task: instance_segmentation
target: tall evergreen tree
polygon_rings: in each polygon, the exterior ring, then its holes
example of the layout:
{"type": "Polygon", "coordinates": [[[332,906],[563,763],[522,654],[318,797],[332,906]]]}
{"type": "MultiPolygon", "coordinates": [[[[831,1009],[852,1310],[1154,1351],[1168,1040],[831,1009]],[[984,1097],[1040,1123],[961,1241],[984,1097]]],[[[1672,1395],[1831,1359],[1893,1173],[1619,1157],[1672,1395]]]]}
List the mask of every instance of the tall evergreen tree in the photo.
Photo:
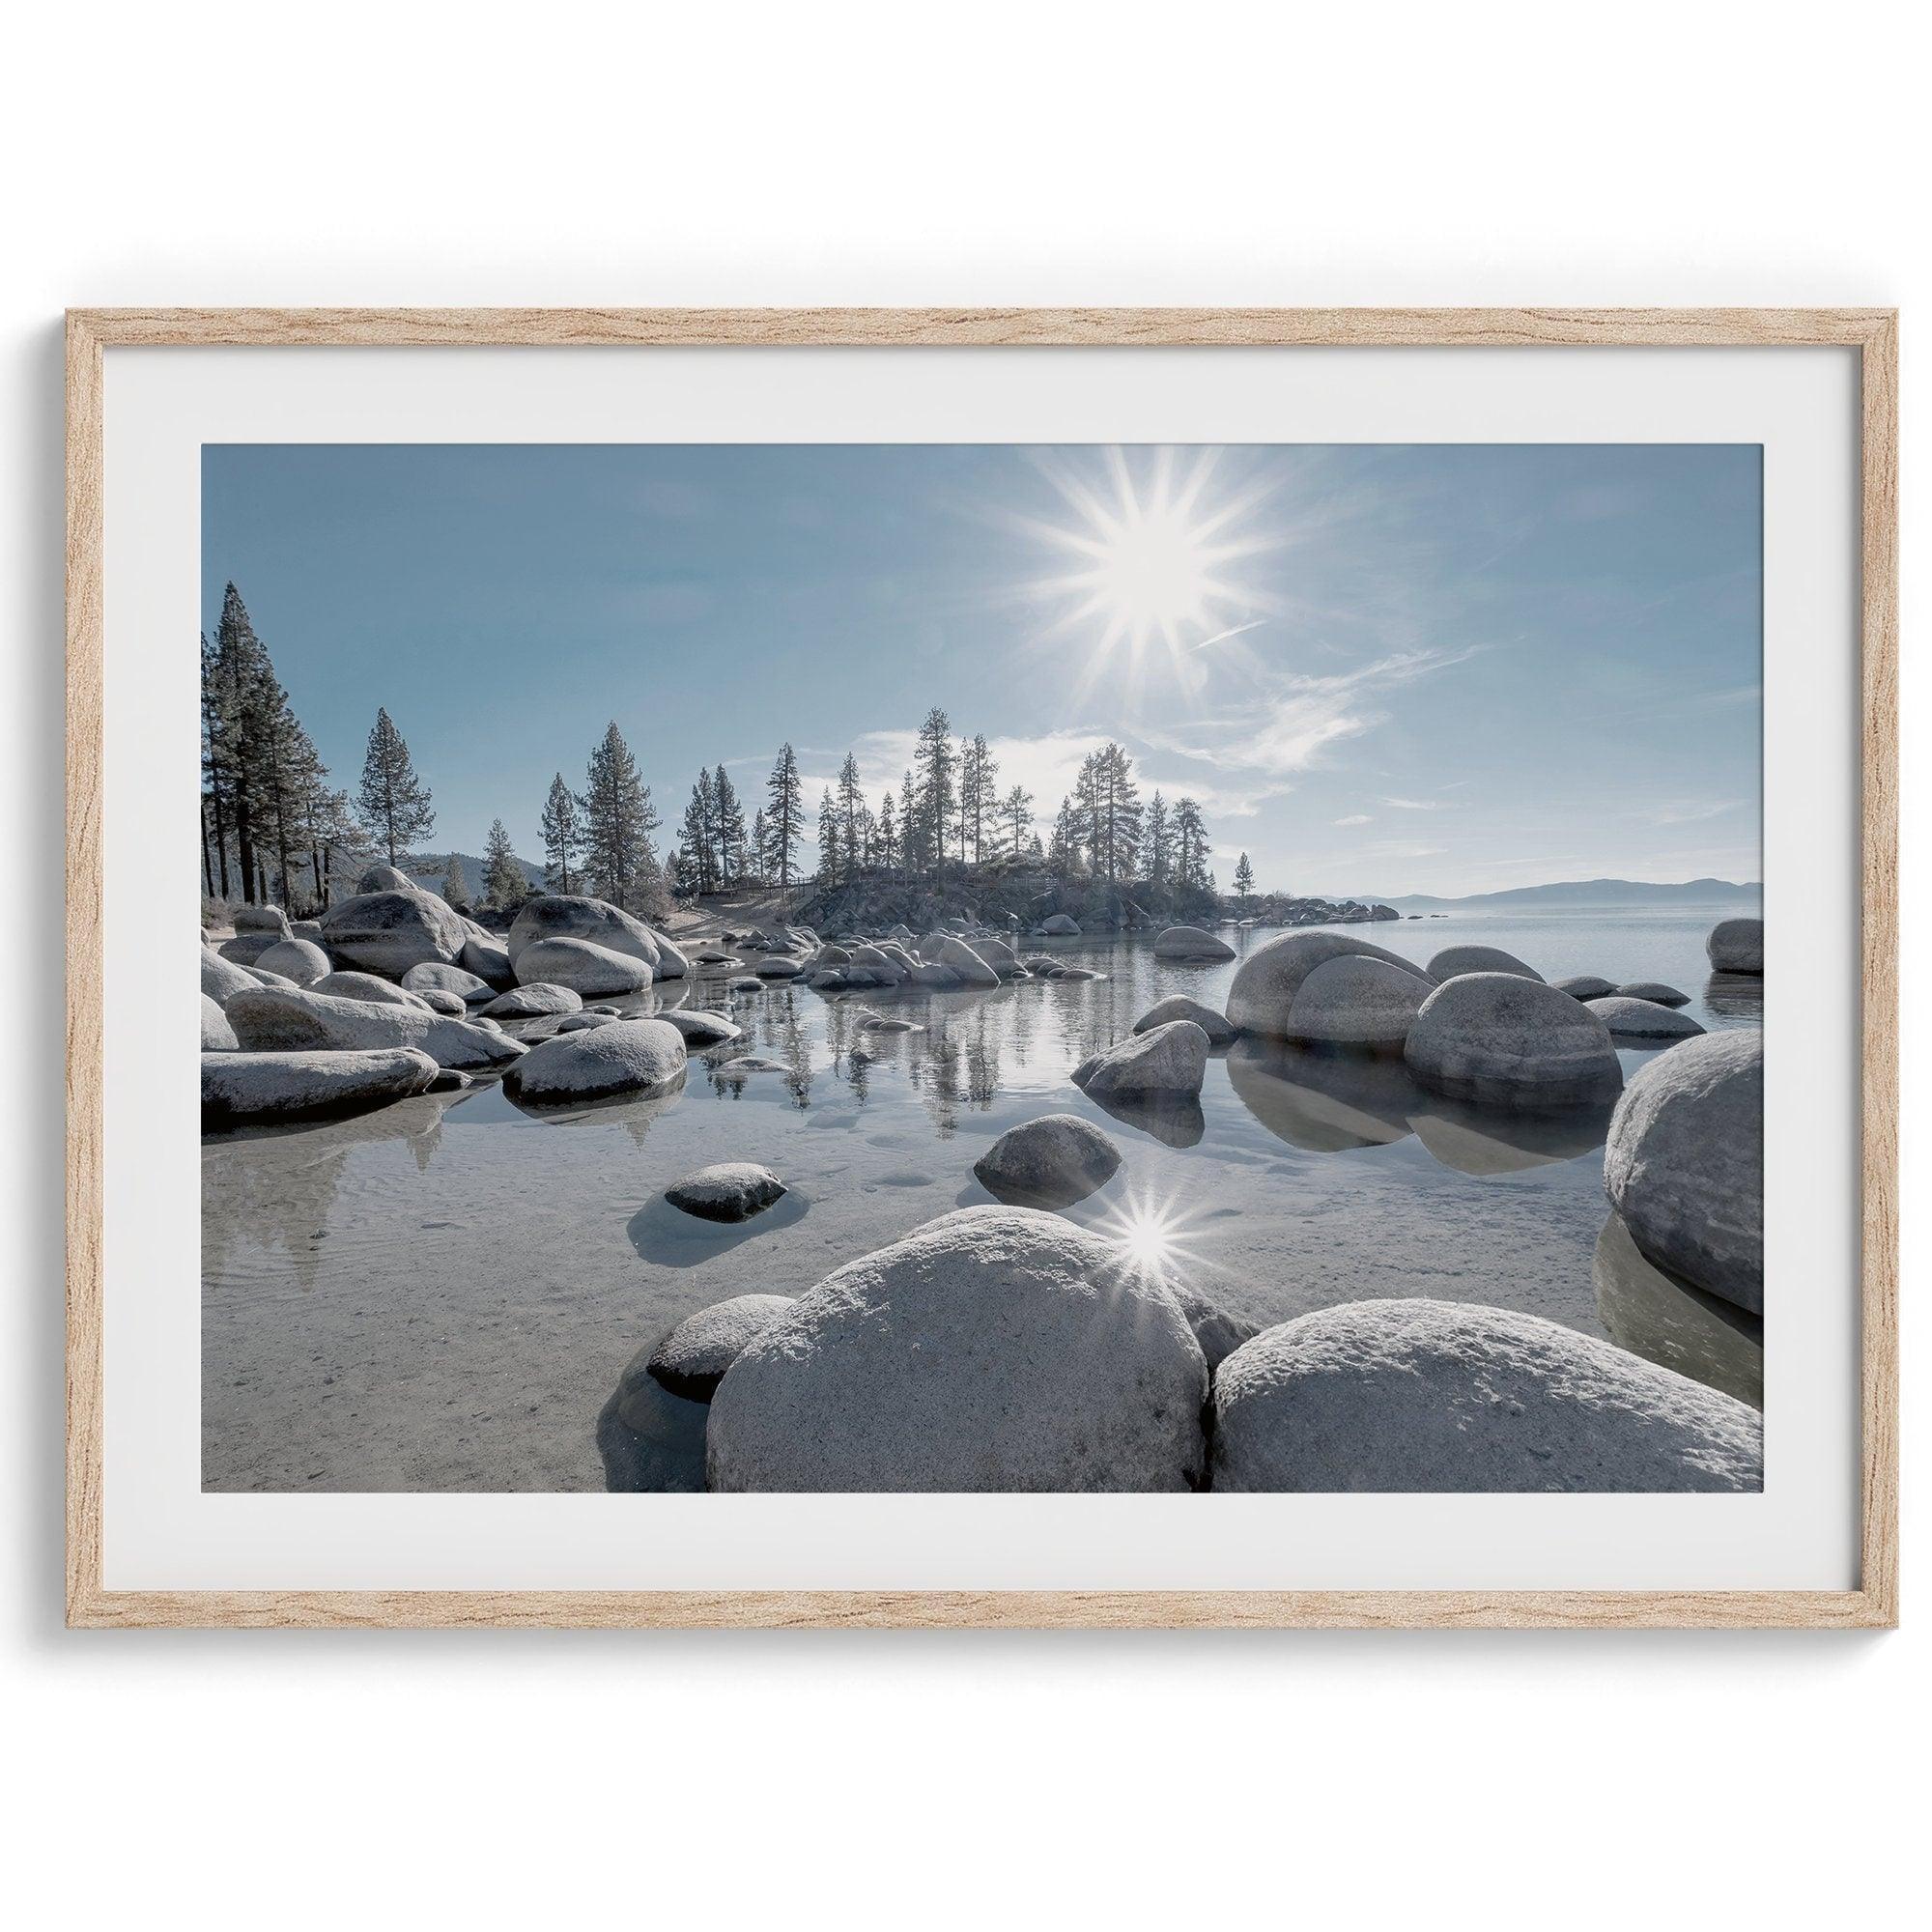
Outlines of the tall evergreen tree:
{"type": "Polygon", "coordinates": [[[370,733],[358,799],[358,812],[372,839],[393,867],[399,865],[412,844],[426,837],[436,822],[429,790],[416,776],[406,742],[384,708],[379,708],[377,723],[370,733]]]}
{"type": "Polygon", "coordinates": [[[1242,851],[1239,856],[1234,874],[1234,886],[1236,895],[1244,904],[1253,892],[1254,884],[1254,871],[1247,851],[1242,851]]]}
{"type": "Polygon", "coordinates": [[[1210,876],[1207,866],[1208,837],[1198,803],[1190,797],[1181,797],[1174,808],[1175,871],[1178,883],[1192,888],[1207,889],[1210,876]]]}
{"type": "Polygon", "coordinates": [[[818,856],[817,876],[820,884],[833,884],[849,875],[845,866],[845,842],[838,810],[830,787],[825,787],[822,792],[818,814],[817,837],[818,856]]]}
{"type": "Polygon", "coordinates": [[[721,886],[727,886],[735,882],[746,868],[748,858],[748,837],[743,810],[722,761],[715,769],[712,779],[713,809],[715,813],[718,867],[721,886]]]}
{"type": "Polygon", "coordinates": [[[923,864],[923,843],[916,788],[912,770],[903,773],[899,796],[899,860],[902,876],[908,882],[922,870],[923,864]]]}
{"type": "Polygon", "coordinates": [[[1008,852],[1015,861],[1023,857],[1033,822],[1031,810],[1033,795],[1016,783],[1008,793],[999,808],[1000,828],[1008,852]]]}
{"type": "Polygon", "coordinates": [[[493,819],[486,840],[483,895],[487,903],[498,909],[511,910],[521,905],[530,895],[530,887],[523,867],[515,857],[510,837],[500,818],[493,819]]]}
{"type": "Polygon", "coordinates": [[[1172,865],[1171,835],[1168,806],[1160,791],[1156,789],[1149,803],[1145,827],[1146,878],[1156,886],[1166,883],[1172,865]]]}
{"type": "Polygon", "coordinates": [[[1002,802],[996,783],[999,768],[982,734],[977,734],[970,740],[961,740],[959,781],[959,808],[962,861],[969,847],[972,863],[981,864],[987,846],[995,844],[995,822],[1002,812],[1002,802]]]}
{"type": "Polygon", "coordinates": [[[681,828],[681,846],[693,883],[693,890],[698,893],[717,892],[720,881],[716,798],[710,770],[701,768],[686,808],[681,828]]]}
{"type": "Polygon", "coordinates": [[[888,788],[883,795],[876,822],[877,829],[874,847],[876,862],[882,868],[890,870],[898,864],[898,833],[895,813],[894,795],[888,788]]]}
{"type": "Polygon", "coordinates": [[[635,913],[662,894],[663,884],[651,837],[660,824],[649,791],[614,720],[587,761],[586,789],[578,800],[583,818],[584,874],[592,894],[635,913]]]}
{"type": "Polygon", "coordinates": [[[567,895],[573,892],[573,867],[582,843],[582,830],[576,797],[559,773],[554,775],[542,811],[541,827],[544,843],[547,881],[554,891],[567,895]]]}
{"type": "Polygon", "coordinates": [[[1136,876],[1143,814],[1128,754],[1119,744],[1110,741],[1094,758],[1091,842],[1094,852],[1095,872],[1113,884],[1136,876]]]}
{"type": "Polygon", "coordinates": [[[950,724],[944,710],[934,707],[920,727],[915,752],[915,769],[919,775],[920,867],[936,871],[942,867],[949,832],[954,815],[956,759],[950,733],[950,724]]]}
{"type": "Polygon", "coordinates": [[[793,749],[787,741],[781,749],[767,784],[765,857],[768,878],[776,882],[781,895],[788,893],[804,823],[801,780],[793,749]]]}
{"type": "Polygon", "coordinates": [[[467,880],[460,855],[453,850],[448,856],[440,895],[452,908],[466,906],[469,901],[467,880]]]}
{"type": "Polygon", "coordinates": [[[768,843],[768,828],[764,810],[759,807],[754,814],[745,872],[751,883],[762,887],[766,880],[765,860],[768,843]]]}
{"type": "Polygon", "coordinates": [[[867,813],[856,756],[848,751],[838,773],[838,825],[841,846],[842,874],[848,878],[856,877],[867,857],[864,849],[867,813]]]}

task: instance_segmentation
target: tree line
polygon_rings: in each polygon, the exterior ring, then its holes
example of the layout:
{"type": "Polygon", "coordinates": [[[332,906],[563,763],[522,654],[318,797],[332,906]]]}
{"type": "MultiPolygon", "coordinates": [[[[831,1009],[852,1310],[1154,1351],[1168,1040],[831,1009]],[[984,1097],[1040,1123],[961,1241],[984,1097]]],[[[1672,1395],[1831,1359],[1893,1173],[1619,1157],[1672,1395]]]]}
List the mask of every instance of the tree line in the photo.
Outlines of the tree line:
{"type": "MultiPolygon", "coordinates": [[[[954,739],[946,712],[935,707],[919,727],[912,765],[871,803],[851,752],[818,804],[815,876],[821,888],[876,876],[913,882],[985,864],[1027,865],[1121,887],[1143,882],[1214,891],[1206,824],[1195,799],[1142,798],[1128,753],[1112,741],[1088,756],[1042,836],[1029,790],[998,786],[999,767],[983,735],[954,739]]],[[[436,826],[433,798],[387,709],[379,707],[355,795],[333,787],[231,582],[213,641],[202,637],[203,885],[208,896],[320,909],[340,894],[341,873],[377,855],[401,867],[436,826]]],[[[655,838],[663,820],[615,721],[590,753],[581,791],[555,773],[541,810],[545,882],[556,893],[587,892],[647,918],[665,916],[671,898],[750,887],[786,892],[801,879],[806,814],[802,774],[792,745],[782,745],[750,819],[724,763],[699,771],[669,853],[662,858],[655,838]]],[[[507,909],[530,891],[501,818],[492,821],[484,860],[483,902],[507,909]]],[[[456,905],[469,897],[459,860],[451,853],[442,895],[456,905]]]]}

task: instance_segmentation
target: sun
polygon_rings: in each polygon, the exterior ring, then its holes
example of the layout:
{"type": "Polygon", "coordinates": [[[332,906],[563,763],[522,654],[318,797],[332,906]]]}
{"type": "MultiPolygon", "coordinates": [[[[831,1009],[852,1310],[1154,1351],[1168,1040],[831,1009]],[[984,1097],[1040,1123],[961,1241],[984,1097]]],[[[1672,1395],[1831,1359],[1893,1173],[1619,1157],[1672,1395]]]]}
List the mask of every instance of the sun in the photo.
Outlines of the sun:
{"type": "Polygon", "coordinates": [[[1267,537],[1243,530],[1243,521],[1266,492],[1265,484],[1236,493],[1214,489],[1220,452],[1210,448],[1194,452],[1184,471],[1172,448],[1130,452],[1117,447],[1103,452],[1100,475],[1056,464],[1042,467],[1075,518],[1070,524],[1027,519],[1031,531],[1067,558],[1070,567],[1034,584],[1034,590],[1062,607],[1049,636],[1095,625],[1095,661],[1123,647],[1136,662],[1156,642],[1177,660],[1240,629],[1267,605],[1234,566],[1271,544],[1267,537]]]}

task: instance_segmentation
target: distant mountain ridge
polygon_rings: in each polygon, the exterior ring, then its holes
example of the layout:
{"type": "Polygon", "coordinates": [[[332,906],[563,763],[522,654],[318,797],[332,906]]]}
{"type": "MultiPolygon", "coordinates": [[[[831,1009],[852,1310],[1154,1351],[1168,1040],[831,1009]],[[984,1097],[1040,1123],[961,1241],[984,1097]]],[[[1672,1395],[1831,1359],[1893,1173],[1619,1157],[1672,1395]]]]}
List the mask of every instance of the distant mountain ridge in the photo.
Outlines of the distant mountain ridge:
{"type": "MultiPolygon", "coordinates": [[[[402,868],[414,882],[431,892],[440,895],[447,870],[450,854],[413,854],[410,863],[402,868]]],[[[481,902],[486,864],[481,857],[458,853],[470,903],[481,902]]],[[[547,890],[543,867],[518,857],[516,862],[523,869],[533,890],[547,890]]]]}
{"type": "Polygon", "coordinates": [[[1665,906],[1676,903],[1740,902],[1756,904],[1762,899],[1761,882],[1738,883],[1710,878],[1671,883],[1607,879],[1549,883],[1454,897],[1422,895],[1376,895],[1381,902],[1400,908],[1447,909],[1585,906],[1665,906]]]}

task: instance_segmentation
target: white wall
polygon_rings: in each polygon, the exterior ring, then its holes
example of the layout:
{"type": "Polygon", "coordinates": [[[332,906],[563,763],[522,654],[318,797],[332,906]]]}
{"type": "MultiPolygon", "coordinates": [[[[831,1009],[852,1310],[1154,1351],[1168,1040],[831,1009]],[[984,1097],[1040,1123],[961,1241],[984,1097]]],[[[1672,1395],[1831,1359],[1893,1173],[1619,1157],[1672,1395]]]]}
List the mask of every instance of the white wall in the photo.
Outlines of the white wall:
{"type": "MultiPolygon", "coordinates": [[[[15,898],[4,1225],[19,1246],[4,1309],[4,1671],[11,1883],[65,1887],[83,1925],[175,1902],[203,1922],[569,1922],[584,1907],[652,1925],[700,1911],[929,1924],[990,1918],[1386,1924],[1406,1907],[1440,1924],[1690,1922],[1846,1914],[1901,1872],[1923,1820],[1901,1787],[1922,1756],[1928,1649],[1922,1630],[1892,1635],[709,1636],[67,1634],[59,1625],[58,898],[61,457],[59,313],[65,304],[288,302],[1882,302],[1917,309],[1928,297],[1917,76],[1892,8],[1214,7],[34,7],[10,19],[0,441],[0,716],[12,737],[0,773],[15,898]]],[[[1923,1238],[1915,1219],[1907,1248],[1908,1371],[1922,1353],[1923,1238]]],[[[1908,1544],[1926,1529],[1918,1437],[1908,1434],[1908,1544]]],[[[1920,880],[1907,876],[1907,958],[1925,956],[1920,880]]],[[[1908,368],[1906,480],[1916,482],[1923,412],[1908,368]]]]}

